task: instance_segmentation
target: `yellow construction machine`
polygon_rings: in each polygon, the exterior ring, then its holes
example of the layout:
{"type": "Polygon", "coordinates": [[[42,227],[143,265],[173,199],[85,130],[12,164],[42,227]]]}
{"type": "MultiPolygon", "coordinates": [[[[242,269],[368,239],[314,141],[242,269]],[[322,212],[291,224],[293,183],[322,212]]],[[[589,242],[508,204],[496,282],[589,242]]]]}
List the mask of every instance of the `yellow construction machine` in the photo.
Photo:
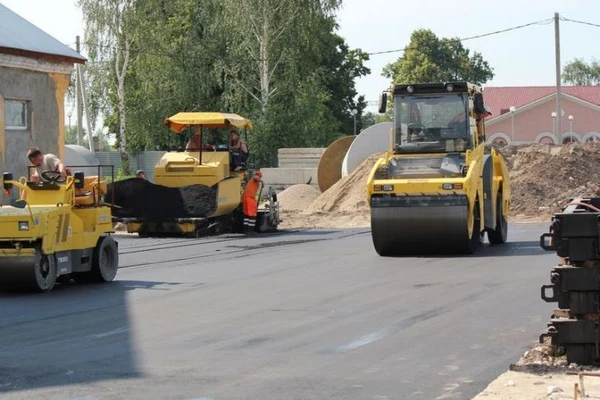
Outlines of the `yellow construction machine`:
{"type": "Polygon", "coordinates": [[[118,243],[109,235],[112,231],[111,209],[103,203],[103,195],[106,191],[106,183],[101,178],[101,168],[112,168],[112,166],[98,166],[98,176],[85,177],[82,172],[77,172],[72,176],[63,177],[55,171],[43,171],[41,182],[35,183],[22,176],[17,182],[9,171],[3,174],[4,196],[10,195],[14,186],[20,190],[20,199],[12,199],[9,205],[0,205],[0,286],[11,289],[18,287],[27,287],[37,291],[51,291],[58,281],[95,282],[110,282],[115,278],[118,268],[118,243]]]}
{"type": "MultiPolygon", "coordinates": [[[[506,243],[508,230],[507,217],[510,205],[510,186],[508,168],[502,155],[485,144],[485,128],[483,118],[490,113],[484,105],[483,94],[479,86],[465,82],[450,83],[396,84],[393,88],[394,123],[390,136],[390,146],[385,156],[377,161],[368,178],[367,195],[371,210],[371,228],[373,245],[380,256],[443,254],[472,254],[476,252],[486,233],[490,244],[506,243]]],[[[379,112],[385,114],[389,90],[381,94],[379,112]]]]}
{"type": "MultiPolygon", "coordinates": [[[[249,176],[247,165],[232,165],[231,151],[228,138],[230,129],[243,130],[247,138],[247,130],[252,128],[252,122],[236,114],[213,112],[181,112],[166,119],[164,125],[177,134],[181,145],[166,152],[154,168],[154,184],[163,188],[182,189],[201,185],[211,190],[200,201],[215,204],[202,207],[202,212],[185,215],[173,215],[173,211],[167,215],[157,216],[140,215],[133,217],[125,216],[114,219],[126,223],[129,233],[137,232],[141,236],[187,235],[196,237],[208,234],[218,234],[226,232],[243,232],[242,193],[249,176]],[[186,139],[195,140],[195,148],[183,145],[186,139]]],[[[256,225],[259,232],[266,232],[276,230],[279,223],[279,210],[275,191],[271,187],[266,195],[267,203],[258,209],[256,225]]],[[[174,207],[175,203],[182,202],[175,190],[166,195],[164,207],[174,207]]],[[[259,197],[263,195],[263,186],[261,186],[259,197]]]]}

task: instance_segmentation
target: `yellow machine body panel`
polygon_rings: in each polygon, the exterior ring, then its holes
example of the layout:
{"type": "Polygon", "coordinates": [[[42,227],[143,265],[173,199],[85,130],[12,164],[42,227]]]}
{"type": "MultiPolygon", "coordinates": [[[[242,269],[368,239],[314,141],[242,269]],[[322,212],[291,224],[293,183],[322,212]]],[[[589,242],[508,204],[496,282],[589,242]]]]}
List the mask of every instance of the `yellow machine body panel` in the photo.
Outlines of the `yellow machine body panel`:
{"type": "Polygon", "coordinates": [[[243,175],[237,175],[219,182],[217,196],[217,209],[214,216],[221,216],[231,214],[241,204],[241,200],[243,181],[243,175]]]}
{"type": "Polygon", "coordinates": [[[505,243],[507,232],[507,217],[510,205],[510,186],[507,167],[502,155],[485,145],[485,131],[481,116],[486,114],[480,88],[469,83],[434,84],[397,85],[394,89],[395,122],[390,134],[390,148],[384,157],[377,161],[368,178],[367,187],[367,198],[371,207],[371,224],[373,241],[377,252],[381,255],[445,253],[472,253],[476,251],[486,231],[491,244],[505,243]]]}
{"type": "Polygon", "coordinates": [[[212,186],[226,178],[229,174],[229,153],[221,151],[205,152],[200,153],[203,160],[199,161],[199,152],[166,152],[154,168],[155,177],[154,179],[156,184],[169,187],[182,187],[192,185],[201,184],[207,186],[212,186]]]}

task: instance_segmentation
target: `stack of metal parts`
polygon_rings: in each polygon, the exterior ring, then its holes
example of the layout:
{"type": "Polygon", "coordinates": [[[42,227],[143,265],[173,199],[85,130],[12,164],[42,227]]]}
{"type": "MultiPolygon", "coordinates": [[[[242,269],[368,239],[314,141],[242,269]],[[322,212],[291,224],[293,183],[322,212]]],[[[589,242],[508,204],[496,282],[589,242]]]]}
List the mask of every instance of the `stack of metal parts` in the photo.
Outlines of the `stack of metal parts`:
{"type": "Polygon", "coordinates": [[[565,348],[568,362],[583,365],[600,364],[600,198],[579,198],[572,200],[567,207],[553,216],[550,232],[541,236],[541,246],[544,250],[553,251],[562,259],[561,263],[551,271],[551,284],[542,286],[540,295],[545,302],[558,302],[558,308],[554,311],[545,333],[540,336],[540,343],[543,343],[545,338],[551,338],[552,345],[565,348]]]}

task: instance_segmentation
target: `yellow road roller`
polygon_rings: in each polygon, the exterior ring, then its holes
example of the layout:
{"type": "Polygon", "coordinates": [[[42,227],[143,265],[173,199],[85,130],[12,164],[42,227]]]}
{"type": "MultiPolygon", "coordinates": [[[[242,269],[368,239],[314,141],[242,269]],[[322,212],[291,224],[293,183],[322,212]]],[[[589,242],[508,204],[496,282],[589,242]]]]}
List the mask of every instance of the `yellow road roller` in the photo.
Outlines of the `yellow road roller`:
{"type": "Polygon", "coordinates": [[[57,281],[96,282],[109,282],[114,280],[118,269],[118,244],[110,234],[112,230],[111,209],[102,202],[107,185],[101,178],[100,166],[97,175],[87,177],[81,172],[65,177],[54,171],[42,171],[40,182],[35,183],[22,176],[19,181],[13,180],[12,172],[3,173],[4,196],[9,196],[14,187],[19,188],[20,198],[10,200],[10,204],[0,206],[0,286],[10,289],[21,287],[44,292],[52,290],[57,281]]]}
{"type": "Polygon", "coordinates": [[[507,241],[508,228],[507,217],[510,205],[510,185],[508,168],[502,155],[486,143],[484,117],[491,115],[484,103],[481,87],[467,82],[438,83],[396,84],[392,90],[381,93],[379,112],[385,113],[389,92],[393,95],[394,121],[390,136],[389,148],[385,156],[378,160],[369,175],[367,185],[367,196],[371,211],[371,233],[375,249],[380,256],[446,254],[475,254],[487,233],[489,244],[501,244],[507,241]]]}
{"type": "MultiPolygon", "coordinates": [[[[233,113],[209,112],[180,112],[166,119],[163,124],[172,132],[179,143],[166,151],[154,168],[154,182],[142,184],[134,179],[129,182],[116,182],[114,188],[116,196],[114,214],[114,221],[126,223],[128,232],[137,233],[141,236],[163,236],[180,235],[197,237],[232,232],[243,232],[242,193],[249,176],[247,160],[242,160],[242,164],[234,163],[234,153],[230,145],[229,134],[232,129],[239,134],[243,129],[245,137],[252,124],[250,120],[233,113]]],[[[258,209],[256,227],[259,232],[275,231],[280,221],[276,192],[271,188],[264,193],[269,196],[266,205],[258,209]]]]}

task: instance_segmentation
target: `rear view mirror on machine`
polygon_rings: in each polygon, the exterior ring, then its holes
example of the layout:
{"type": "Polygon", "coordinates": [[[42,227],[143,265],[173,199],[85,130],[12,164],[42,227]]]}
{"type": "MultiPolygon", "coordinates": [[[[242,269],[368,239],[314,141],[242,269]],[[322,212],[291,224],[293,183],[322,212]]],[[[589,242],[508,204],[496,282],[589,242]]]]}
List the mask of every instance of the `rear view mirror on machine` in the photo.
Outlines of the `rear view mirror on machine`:
{"type": "Polygon", "coordinates": [[[13,184],[8,181],[12,181],[13,179],[12,173],[6,172],[4,173],[3,174],[3,189],[6,191],[11,190],[13,186],[13,184]]]}
{"type": "Polygon", "coordinates": [[[384,92],[380,94],[379,102],[379,106],[378,110],[380,114],[382,114],[386,112],[387,106],[387,94],[388,93],[384,92]]]}
{"type": "Polygon", "coordinates": [[[474,111],[477,113],[481,113],[485,112],[485,110],[483,98],[483,94],[481,93],[475,93],[473,96],[473,103],[474,111]]]}
{"type": "Polygon", "coordinates": [[[83,172],[75,172],[74,177],[74,184],[76,189],[80,189],[84,188],[85,181],[85,177],[83,172]]]}

